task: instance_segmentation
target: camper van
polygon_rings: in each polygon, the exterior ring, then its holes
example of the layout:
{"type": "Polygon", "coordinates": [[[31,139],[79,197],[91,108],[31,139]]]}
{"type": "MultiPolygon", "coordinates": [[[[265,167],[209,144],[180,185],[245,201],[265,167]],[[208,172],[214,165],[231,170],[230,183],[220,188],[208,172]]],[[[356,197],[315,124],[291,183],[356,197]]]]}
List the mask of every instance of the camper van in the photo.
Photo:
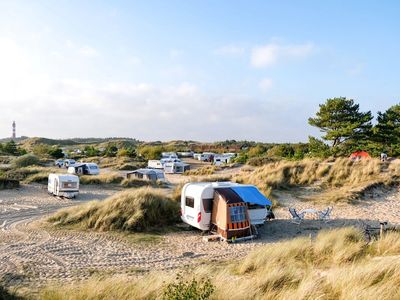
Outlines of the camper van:
{"type": "Polygon", "coordinates": [[[190,166],[191,165],[180,162],[168,162],[164,164],[164,172],[168,174],[181,174],[185,172],[186,171],[190,170],[190,166]]]}
{"type": "Polygon", "coordinates": [[[241,199],[245,203],[247,203],[248,212],[251,225],[263,225],[269,211],[267,208],[272,206],[272,202],[260,193],[256,187],[251,185],[245,185],[229,182],[197,182],[195,183],[186,183],[182,189],[181,196],[181,217],[184,222],[192,226],[204,231],[210,230],[211,217],[216,189],[228,189],[241,199]]]}
{"type": "Polygon", "coordinates": [[[73,198],[77,196],[79,192],[79,177],[75,175],[65,174],[58,174],[50,173],[48,179],[48,192],[56,196],[64,197],[69,198],[73,198]]]}
{"type": "Polygon", "coordinates": [[[88,175],[97,175],[100,173],[98,165],[94,163],[77,163],[69,167],[67,172],[71,174],[88,175]]]}

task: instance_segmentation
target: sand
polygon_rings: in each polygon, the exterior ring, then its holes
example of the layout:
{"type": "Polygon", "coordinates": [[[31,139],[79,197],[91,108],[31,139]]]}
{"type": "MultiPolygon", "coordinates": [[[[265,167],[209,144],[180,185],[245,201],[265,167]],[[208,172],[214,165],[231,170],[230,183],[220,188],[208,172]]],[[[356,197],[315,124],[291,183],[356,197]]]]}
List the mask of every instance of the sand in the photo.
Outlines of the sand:
{"type": "Polygon", "coordinates": [[[299,225],[291,222],[287,207],[294,207],[299,210],[307,208],[323,209],[323,206],[315,206],[299,200],[288,192],[279,194],[284,206],[275,210],[276,220],[269,222],[259,229],[260,237],[256,240],[234,244],[228,244],[224,242],[203,242],[201,232],[191,229],[167,234],[148,242],[129,242],[124,236],[104,233],[46,229],[41,221],[58,209],[93,200],[103,200],[118,190],[110,188],[82,186],[80,196],[75,200],[61,199],[48,195],[43,185],[23,185],[20,189],[0,191],[0,280],[4,286],[24,286],[37,288],[53,281],[63,282],[86,279],[95,274],[136,274],[156,270],[170,270],[185,266],[194,267],[200,264],[243,257],[256,247],[270,243],[274,243],[301,235],[313,237],[322,229],[353,225],[362,228],[368,224],[379,227],[379,221],[400,222],[400,193],[396,190],[379,195],[373,199],[367,199],[360,204],[335,206],[332,213],[332,221],[327,223],[316,220],[306,220],[299,225]]]}

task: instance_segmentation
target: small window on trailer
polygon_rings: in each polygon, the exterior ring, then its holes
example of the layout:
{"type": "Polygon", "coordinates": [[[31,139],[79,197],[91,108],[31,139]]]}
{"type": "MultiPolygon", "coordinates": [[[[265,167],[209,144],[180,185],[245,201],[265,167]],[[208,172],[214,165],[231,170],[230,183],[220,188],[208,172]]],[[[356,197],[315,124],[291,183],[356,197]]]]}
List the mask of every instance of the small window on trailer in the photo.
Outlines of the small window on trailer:
{"type": "Polygon", "coordinates": [[[206,213],[210,213],[212,212],[213,200],[215,199],[211,198],[207,198],[209,199],[202,199],[204,210],[206,213]]]}
{"type": "Polygon", "coordinates": [[[242,222],[246,220],[246,207],[244,206],[231,206],[230,208],[229,206],[230,212],[231,223],[235,223],[242,222]]]}
{"type": "Polygon", "coordinates": [[[190,197],[186,197],[185,200],[185,205],[189,207],[194,208],[194,198],[190,197]]]}

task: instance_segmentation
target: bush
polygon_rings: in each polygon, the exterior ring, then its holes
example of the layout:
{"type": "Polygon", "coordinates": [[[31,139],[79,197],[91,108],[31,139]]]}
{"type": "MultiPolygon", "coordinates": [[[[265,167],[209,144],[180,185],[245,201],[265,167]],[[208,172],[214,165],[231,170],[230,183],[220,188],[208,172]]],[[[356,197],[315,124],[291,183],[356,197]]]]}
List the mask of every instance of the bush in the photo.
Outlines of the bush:
{"type": "Polygon", "coordinates": [[[40,162],[36,155],[31,154],[27,154],[13,160],[12,164],[14,168],[20,168],[35,165],[39,165],[40,162]]]}
{"type": "Polygon", "coordinates": [[[80,183],[83,184],[119,184],[124,180],[123,176],[117,173],[104,173],[106,174],[94,175],[86,175],[80,176],[80,183]]]}
{"type": "Polygon", "coordinates": [[[157,181],[147,180],[136,178],[125,178],[121,183],[122,186],[126,188],[130,188],[147,186],[156,187],[161,187],[165,186],[165,183],[161,181],[157,181]]]}
{"type": "Polygon", "coordinates": [[[178,274],[175,282],[169,284],[164,288],[163,299],[166,300],[182,300],[195,299],[204,300],[209,299],[214,292],[215,288],[211,282],[208,278],[201,281],[197,281],[194,277],[191,281],[184,280],[182,275],[178,274]]]}
{"type": "Polygon", "coordinates": [[[19,186],[19,181],[17,180],[4,178],[0,177],[0,190],[5,189],[9,189],[18,188],[19,186]]]}
{"type": "Polygon", "coordinates": [[[135,232],[144,231],[150,231],[156,229],[161,229],[165,226],[172,225],[179,221],[179,205],[159,191],[149,188],[139,188],[120,192],[103,201],[95,201],[83,204],[76,207],[65,209],[60,211],[48,219],[49,222],[59,226],[68,226],[72,225],[84,229],[92,229],[102,231],[131,231],[135,232]]]}

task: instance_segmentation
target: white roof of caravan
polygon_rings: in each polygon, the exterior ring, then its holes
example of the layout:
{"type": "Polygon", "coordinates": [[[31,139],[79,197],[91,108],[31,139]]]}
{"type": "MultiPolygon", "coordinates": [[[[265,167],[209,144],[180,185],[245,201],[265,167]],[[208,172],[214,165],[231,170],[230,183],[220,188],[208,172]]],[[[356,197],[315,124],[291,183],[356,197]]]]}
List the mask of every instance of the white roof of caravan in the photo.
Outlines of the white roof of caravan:
{"type": "Polygon", "coordinates": [[[50,176],[48,177],[58,177],[60,179],[64,180],[79,181],[79,177],[75,175],[69,174],[56,174],[52,173],[48,175],[50,176]]]}
{"type": "Polygon", "coordinates": [[[206,188],[207,187],[211,187],[215,188],[222,187],[228,187],[240,185],[238,183],[230,182],[191,182],[193,183],[188,183],[188,185],[200,187],[206,188]]]}

